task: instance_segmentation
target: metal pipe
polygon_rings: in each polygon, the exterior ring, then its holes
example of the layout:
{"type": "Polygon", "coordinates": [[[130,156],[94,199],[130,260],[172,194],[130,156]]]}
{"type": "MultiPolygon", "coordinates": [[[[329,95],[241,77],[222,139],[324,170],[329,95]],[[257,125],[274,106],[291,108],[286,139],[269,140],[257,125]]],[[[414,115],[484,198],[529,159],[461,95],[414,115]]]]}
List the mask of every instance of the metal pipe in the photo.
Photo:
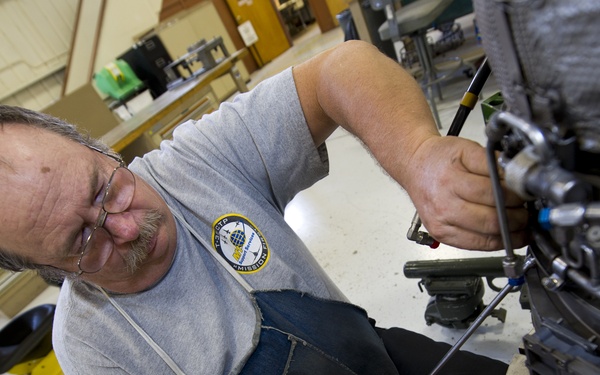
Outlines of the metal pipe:
{"type": "Polygon", "coordinates": [[[494,197],[496,202],[496,206],[501,232],[502,239],[506,250],[507,256],[509,260],[514,260],[515,257],[512,245],[505,207],[505,202],[500,182],[499,174],[497,168],[494,142],[488,141],[486,149],[487,154],[487,158],[494,197]]]}
{"type": "Polygon", "coordinates": [[[430,374],[434,375],[438,374],[441,369],[462,346],[502,300],[510,293],[515,286],[507,283],[493,300],[482,312],[476,319],[463,335],[452,347],[445,355],[435,368],[430,374]]]}
{"type": "MultiPolygon", "coordinates": [[[[502,289],[471,325],[467,330],[445,355],[430,374],[431,375],[436,375],[451,358],[464,344],[489,315],[492,313],[497,306],[517,285],[514,283],[508,282],[502,289]]],[[[530,257],[525,261],[523,270],[524,272],[535,265],[535,260],[530,257]]]]}
{"type": "Polygon", "coordinates": [[[537,151],[537,155],[541,157],[543,161],[550,161],[552,157],[552,152],[547,142],[546,137],[539,127],[526,121],[515,115],[508,112],[496,112],[489,121],[492,123],[506,125],[519,130],[529,139],[537,151]]]}

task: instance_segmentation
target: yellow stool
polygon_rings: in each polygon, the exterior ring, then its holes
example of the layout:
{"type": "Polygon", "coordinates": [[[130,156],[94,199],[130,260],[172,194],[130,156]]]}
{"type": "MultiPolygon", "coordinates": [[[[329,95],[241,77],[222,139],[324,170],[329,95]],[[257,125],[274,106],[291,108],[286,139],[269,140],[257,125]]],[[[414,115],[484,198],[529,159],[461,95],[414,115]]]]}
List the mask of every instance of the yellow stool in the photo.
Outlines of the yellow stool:
{"type": "Polygon", "coordinates": [[[11,368],[8,373],[12,375],[64,375],[60,367],[55,354],[52,349],[45,357],[43,357],[18,364],[11,368]]]}

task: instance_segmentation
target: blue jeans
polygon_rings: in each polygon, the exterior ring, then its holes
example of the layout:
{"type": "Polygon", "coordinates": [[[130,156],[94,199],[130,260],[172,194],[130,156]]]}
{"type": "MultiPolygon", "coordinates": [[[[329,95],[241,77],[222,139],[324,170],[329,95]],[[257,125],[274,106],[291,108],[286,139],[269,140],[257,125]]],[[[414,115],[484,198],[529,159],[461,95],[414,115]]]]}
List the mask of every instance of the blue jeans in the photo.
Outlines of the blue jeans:
{"type": "MultiPolygon", "coordinates": [[[[367,375],[379,374],[426,375],[431,371],[450,348],[449,344],[436,342],[422,335],[399,328],[384,329],[376,328],[363,309],[347,303],[324,300],[294,291],[293,290],[253,292],[255,306],[261,315],[262,320],[259,344],[240,373],[245,374],[269,375],[273,374],[332,375],[362,374],[367,375]]],[[[440,372],[445,375],[475,375],[483,372],[487,375],[507,374],[507,365],[497,360],[467,352],[459,351],[440,372]]]]}
{"type": "Polygon", "coordinates": [[[259,344],[243,369],[242,374],[259,374],[263,375],[278,374],[336,375],[357,374],[398,374],[394,364],[387,353],[382,341],[369,321],[365,311],[355,306],[346,303],[322,300],[296,291],[283,291],[254,292],[255,303],[262,315],[262,327],[259,344]]]}

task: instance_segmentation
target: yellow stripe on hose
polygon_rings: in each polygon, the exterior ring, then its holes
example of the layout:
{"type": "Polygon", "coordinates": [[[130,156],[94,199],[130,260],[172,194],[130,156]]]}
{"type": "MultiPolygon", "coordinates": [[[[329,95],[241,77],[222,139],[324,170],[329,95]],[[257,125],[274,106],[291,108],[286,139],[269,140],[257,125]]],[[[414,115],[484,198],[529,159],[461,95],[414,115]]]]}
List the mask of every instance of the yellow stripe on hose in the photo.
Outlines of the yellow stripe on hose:
{"type": "Polygon", "coordinates": [[[478,96],[470,92],[466,92],[463,97],[460,104],[467,107],[472,110],[477,102],[478,98],[478,96]]]}

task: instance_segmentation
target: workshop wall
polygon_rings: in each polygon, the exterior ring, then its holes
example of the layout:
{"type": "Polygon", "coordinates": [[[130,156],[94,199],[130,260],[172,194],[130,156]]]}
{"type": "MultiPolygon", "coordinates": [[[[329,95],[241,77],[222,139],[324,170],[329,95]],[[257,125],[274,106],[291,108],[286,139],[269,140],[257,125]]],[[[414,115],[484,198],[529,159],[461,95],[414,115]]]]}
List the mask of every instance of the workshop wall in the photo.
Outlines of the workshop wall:
{"type": "MultiPolygon", "coordinates": [[[[60,99],[75,26],[79,0],[2,0],[0,4],[0,68],[0,102],[4,104],[23,106],[31,109],[40,110],[60,99]]],[[[95,62],[87,61],[72,69],[94,69],[107,63],[108,56],[116,56],[132,45],[136,37],[157,23],[161,0],[129,0],[125,2],[117,0],[106,0],[102,34],[99,38],[95,62]]],[[[87,79],[74,85],[74,89],[87,83],[87,79]]],[[[85,43],[93,44],[94,40],[86,40],[85,43]]],[[[99,0],[80,0],[85,2],[99,0]]]]}
{"type": "MultiPolygon", "coordinates": [[[[36,110],[40,110],[49,106],[61,98],[66,69],[75,28],[79,0],[1,0],[0,8],[0,103],[25,107],[36,110]]],[[[69,90],[74,90],[88,83],[89,72],[95,72],[132,46],[136,40],[157,26],[162,0],[105,0],[104,14],[94,61],[72,65],[69,83],[69,90]],[[85,70],[84,74],[78,74],[77,68],[85,70]],[[70,80],[74,77],[81,77],[75,83],[70,80]]],[[[205,1],[201,6],[172,18],[162,26],[171,40],[191,41],[189,45],[203,37],[209,39],[220,33],[230,53],[236,50],[218,16],[211,1],[205,1]],[[180,30],[181,34],[177,37],[174,30],[180,30]],[[192,24],[191,27],[180,27],[185,24],[192,24]]],[[[223,94],[233,86],[233,82],[223,83],[227,79],[222,79],[214,86],[218,94],[223,94]]],[[[179,53],[178,47],[166,46],[175,59],[179,53]]],[[[240,63],[238,67],[244,77],[249,77],[246,68],[240,63]]],[[[84,42],[93,44],[93,39],[84,42]]],[[[85,2],[99,0],[80,0],[85,2]]]]}
{"type": "Polygon", "coordinates": [[[0,2],[0,103],[26,106],[36,110],[59,98],[64,70],[68,57],[78,0],[5,0],[0,2]]]}

